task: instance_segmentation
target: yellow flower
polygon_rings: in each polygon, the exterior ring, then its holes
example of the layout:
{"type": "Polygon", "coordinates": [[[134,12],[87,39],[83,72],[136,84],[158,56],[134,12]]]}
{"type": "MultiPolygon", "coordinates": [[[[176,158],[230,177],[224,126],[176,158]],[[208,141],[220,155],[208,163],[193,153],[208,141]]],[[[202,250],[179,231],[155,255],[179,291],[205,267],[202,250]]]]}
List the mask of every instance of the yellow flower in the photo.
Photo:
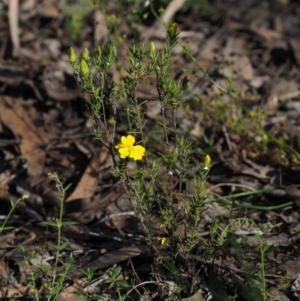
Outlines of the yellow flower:
{"type": "Polygon", "coordinates": [[[33,294],[37,292],[37,289],[33,287],[32,286],[29,290],[30,293],[33,294]]]}
{"type": "Polygon", "coordinates": [[[139,145],[134,145],[135,141],[135,138],[131,135],[126,136],[128,137],[122,136],[121,138],[121,142],[115,146],[116,150],[117,148],[121,159],[124,159],[128,157],[135,160],[141,160],[142,158],[145,154],[145,149],[143,146],[139,145]]]}
{"type": "Polygon", "coordinates": [[[167,242],[167,238],[165,237],[159,237],[158,239],[161,245],[163,245],[167,242]]]}

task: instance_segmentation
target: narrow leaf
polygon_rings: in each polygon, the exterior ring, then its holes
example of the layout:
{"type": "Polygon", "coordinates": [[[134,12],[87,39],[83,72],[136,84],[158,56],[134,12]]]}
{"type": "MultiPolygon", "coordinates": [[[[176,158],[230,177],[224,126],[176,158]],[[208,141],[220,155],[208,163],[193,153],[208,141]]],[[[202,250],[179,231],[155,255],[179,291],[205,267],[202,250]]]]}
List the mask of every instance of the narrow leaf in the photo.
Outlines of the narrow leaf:
{"type": "Polygon", "coordinates": [[[44,221],[39,224],[49,226],[56,227],[57,227],[57,223],[52,221],[44,221]]]}
{"type": "Polygon", "coordinates": [[[73,225],[78,224],[78,222],[72,221],[64,221],[63,223],[62,221],[62,226],[73,225]]]}
{"type": "Polygon", "coordinates": [[[70,183],[63,188],[65,192],[72,186],[72,183],[70,183]]]}

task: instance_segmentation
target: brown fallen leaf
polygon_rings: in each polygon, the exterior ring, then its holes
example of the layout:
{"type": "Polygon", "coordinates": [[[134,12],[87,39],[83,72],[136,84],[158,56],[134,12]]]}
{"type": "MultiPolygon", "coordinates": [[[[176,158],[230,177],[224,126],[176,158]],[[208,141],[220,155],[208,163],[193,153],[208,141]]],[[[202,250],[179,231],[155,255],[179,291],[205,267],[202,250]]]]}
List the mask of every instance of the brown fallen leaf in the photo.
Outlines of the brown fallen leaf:
{"type": "Polygon", "coordinates": [[[33,106],[29,102],[19,98],[15,98],[4,96],[0,96],[0,122],[10,129],[16,137],[22,137],[22,142],[20,145],[20,151],[22,155],[27,161],[28,174],[33,177],[38,176],[42,174],[46,157],[46,154],[43,148],[49,141],[47,135],[42,127],[37,127],[34,121],[41,118],[33,106]]]}
{"type": "Polygon", "coordinates": [[[190,297],[181,299],[183,301],[204,301],[205,299],[202,294],[201,291],[199,291],[197,292],[190,297]]]}
{"type": "Polygon", "coordinates": [[[65,290],[66,291],[61,292],[58,296],[56,300],[59,301],[82,301],[83,299],[75,294],[76,293],[69,292],[65,290]]]}
{"type": "Polygon", "coordinates": [[[53,99],[59,101],[70,101],[75,99],[82,94],[79,88],[75,79],[62,70],[59,70],[58,66],[53,65],[53,66],[45,68],[43,72],[42,78],[43,84],[48,96],[53,99]]]}
{"type": "Polygon", "coordinates": [[[248,56],[240,55],[231,55],[226,58],[233,63],[234,68],[231,66],[225,66],[223,70],[223,73],[226,77],[231,78],[241,78],[245,80],[252,80],[254,76],[254,71],[250,60],[248,56]]]}
{"type": "Polygon", "coordinates": [[[94,198],[89,198],[77,199],[67,202],[65,208],[66,214],[69,218],[74,219],[84,224],[89,222],[96,218],[99,219],[103,212],[107,207],[109,203],[114,202],[124,193],[118,189],[113,189],[115,190],[110,191],[106,194],[102,196],[98,196],[94,198]]]}
{"type": "Polygon", "coordinates": [[[7,190],[8,190],[8,186],[12,177],[11,176],[11,171],[7,170],[4,170],[4,171],[0,173],[0,197],[1,197],[6,194],[7,190]]]}
{"type": "Polygon", "coordinates": [[[39,16],[47,18],[51,18],[55,19],[59,18],[60,12],[58,7],[54,2],[52,3],[51,1],[47,1],[43,0],[45,1],[39,1],[36,6],[36,11],[39,16]]]}
{"type": "Polygon", "coordinates": [[[74,190],[71,195],[67,198],[66,202],[69,202],[75,199],[82,199],[91,198],[94,194],[97,188],[98,184],[98,178],[99,177],[95,176],[101,172],[101,165],[103,168],[103,164],[106,160],[108,156],[108,151],[107,149],[103,147],[100,154],[100,158],[98,157],[93,157],[90,163],[85,170],[79,182],[74,190]]]}
{"type": "Polygon", "coordinates": [[[0,260],[0,285],[2,286],[8,283],[9,279],[9,277],[7,271],[7,266],[5,260],[5,256],[2,256],[0,260]]]}
{"type": "Polygon", "coordinates": [[[209,280],[208,284],[209,288],[210,291],[213,296],[213,300],[218,301],[226,300],[227,298],[227,294],[225,289],[223,283],[216,274],[213,267],[210,267],[209,272],[209,280]]]}
{"type": "Polygon", "coordinates": [[[18,298],[26,296],[30,294],[30,286],[24,286],[20,284],[16,284],[14,285],[9,285],[0,287],[0,299],[14,298],[18,298]]]}
{"type": "Polygon", "coordinates": [[[75,271],[70,274],[70,277],[78,277],[84,273],[82,271],[87,269],[88,268],[102,269],[113,265],[140,255],[140,254],[150,250],[150,247],[146,245],[139,244],[139,245],[127,247],[122,248],[111,252],[104,255],[100,255],[97,260],[95,260],[84,266],[79,270],[79,269],[75,271]]]}
{"type": "Polygon", "coordinates": [[[82,290],[78,285],[76,282],[73,285],[66,288],[58,295],[56,300],[59,301],[82,301],[83,299],[77,295],[75,293],[81,290],[82,290]]]}

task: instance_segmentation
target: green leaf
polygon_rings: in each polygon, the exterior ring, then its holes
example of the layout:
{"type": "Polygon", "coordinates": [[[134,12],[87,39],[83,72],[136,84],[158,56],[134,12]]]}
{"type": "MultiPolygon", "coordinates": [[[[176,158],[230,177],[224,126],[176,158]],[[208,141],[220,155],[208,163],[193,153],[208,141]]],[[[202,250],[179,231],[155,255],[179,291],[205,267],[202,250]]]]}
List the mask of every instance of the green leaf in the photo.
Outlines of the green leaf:
{"type": "Polygon", "coordinates": [[[117,267],[116,267],[114,271],[112,273],[113,277],[115,278],[119,275],[121,271],[121,267],[119,266],[117,267]]]}
{"type": "MultiPolygon", "coordinates": [[[[84,293],[77,291],[78,292],[74,292],[74,294],[83,299],[84,300],[85,300],[85,296],[86,296],[84,293]]],[[[89,300],[91,300],[90,298],[89,300]]]]}
{"type": "Polygon", "coordinates": [[[69,243],[69,241],[64,242],[63,244],[58,247],[58,251],[60,251],[64,249],[69,243]]]}
{"type": "Polygon", "coordinates": [[[62,226],[65,226],[78,224],[78,222],[72,221],[64,221],[63,223],[62,221],[62,226]]]}
{"type": "Polygon", "coordinates": [[[57,227],[57,223],[52,221],[44,221],[39,224],[47,226],[57,227]]]}
{"type": "Polygon", "coordinates": [[[90,298],[89,296],[89,301],[98,300],[104,300],[100,297],[96,296],[91,296],[90,298]]]}
{"type": "Polygon", "coordinates": [[[61,288],[61,286],[57,284],[51,289],[50,295],[51,294],[52,295],[56,295],[60,292],[61,288]]]}
{"type": "Polygon", "coordinates": [[[10,230],[15,228],[11,226],[6,226],[4,227],[0,227],[0,232],[7,230],[10,230]]]}
{"type": "Polygon", "coordinates": [[[262,281],[263,281],[262,271],[260,269],[257,274],[258,278],[262,281]]]}
{"type": "Polygon", "coordinates": [[[129,288],[129,285],[125,280],[121,279],[120,280],[116,280],[115,284],[121,287],[127,288],[128,286],[129,288]]]}
{"type": "Polygon", "coordinates": [[[64,187],[63,190],[66,192],[72,185],[72,183],[70,183],[64,187]]]}
{"type": "Polygon", "coordinates": [[[51,268],[45,265],[41,264],[39,264],[38,267],[41,271],[45,273],[45,274],[51,271],[51,268]]]}
{"type": "Polygon", "coordinates": [[[101,297],[97,296],[89,296],[89,301],[98,300],[103,300],[101,297]]]}
{"type": "Polygon", "coordinates": [[[105,279],[104,282],[105,283],[112,283],[113,282],[113,278],[111,277],[109,277],[105,279]]]}
{"type": "Polygon", "coordinates": [[[17,261],[16,260],[15,265],[19,265],[24,264],[26,265],[27,261],[25,259],[23,260],[17,261]]]}
{"type": "Polygon", "coordinates": [[[181,81],[181,90],[183,91],[187,89],[188,87],[189,81],[188,76],[187,78],[186,76],[182,78],[181,81]]]}

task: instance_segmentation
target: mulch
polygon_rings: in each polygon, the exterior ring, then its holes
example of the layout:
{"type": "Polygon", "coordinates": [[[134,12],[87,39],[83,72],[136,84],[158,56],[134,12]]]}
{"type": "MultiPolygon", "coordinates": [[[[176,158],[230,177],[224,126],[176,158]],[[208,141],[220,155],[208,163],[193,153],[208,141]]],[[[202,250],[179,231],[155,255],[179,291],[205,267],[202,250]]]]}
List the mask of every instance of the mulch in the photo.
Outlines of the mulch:
{"type": "MultiPolygon", "coordinates": [[[[8,0],[0,4],[6,14],[0,21],[0,203],[0,214],[2,222],[9,211],[9,199],[14,202],[26,193],[30,197],[21,202],[7,223],[15,230],[3,232],[0,238],[0,273],[1,281],[0,298],[27,298],[31,294],[28,273],[24,264],[14,265],[23,258],[18,247],[25,246],[27,254],[34,251],[51,267],[57,235],[55,230],[42,226],[39,222],[57,217],[60,203],[58,190],[47,174],[57,172],[62,183],[73,183],[65,199],[64,219],[78,221],[77,225],[67,226],[63,232],[63,241],[69,241],[67,248],[62,252],[63,260],[69,263],[69,255],[73,251],[77,268],[67,277],[65,293],[60,295],[60,300],[77,300],[74,291],[85,291],[86,279],[82,271],[88,267],[96,269],[95,276],[100,282],[91,291],[106,300],[115,300],[111,290],[100,285],[109,271],[117,265],[122,265],[122,275],[132,286],[147,282],[137,288],[142,300],[161,300],[154,294],[158,290],[155,273],[159,272],[169,284],[175,281],[168,271],[160,267],[155,253],[147,244],[129,200],[109,172],[112,162],[109,152],[92,135],[93,123],[86,106],[86,99],[73,76],[72,68],[68,63],[68,49],[72,46],[79,55],[86,46],[93,53],[95,44],[105,45],[111,40],[117,42],[119,65],[125,64],[128,46],[138,39],[148,44],[151,40],[159,50],[165,41],[165,29],[153,16],[149,7],[142,5],[143,13],[148,18],[132,29],[131,11],[128,4],[105,3],[106,12],[88,4],[81,29],[76,39],[71,41],[67,20],[78,11],[78,4],[71,2],[67,11],[58,0],[37,1],[26,0],[19,3],[19,41],[11,26],[8,15],[13,13],[8,0]]],[[[253,269],[259,268],[258,239],[252,232],[252,225],[241,221],[241,217],[251,217],[261,229],[269,227],[262,237],[265,242],[272,242],[266,269],[269,300],[300,300],[298,246],[300,191],[299,119],[300,105],[300,6],[298,1],[257,1],[214,1],[206,7],[182,1],[171,1],[163,16],[165,21],[179,22],[179,43],[188,47],[196,61],[182,53],[182,47],[175,48],[174,63],[171,68],[177,78],[187,74],[190,80],[189,94],[183,96],[190,105],[178,112],[179,127],[199,150],[194,159],[195,164],[201,161],[206,152],[212,151],[213,165],[207,187],[207,194],[213,198],[261,189],[270,189],[269,193],[242,196],[235,200],[229,200],[228,206],[236,203],[272,206],[287,203],[286,208],[264,211],[245,208],[230,210],[224,205],[207,205],[201,216],[203,243],[187,260],[194,265],[197,293],[183,300],[203,300],[212,296],[214,300],[225,300],[238,291],[238,300],[253,300],[253,295],[243,286],[244,270],[236,260],[234,246],[217,254],[214,261],[202,262],[200,255],[208,238],[207,231],[212,220],[218,216],[224,228],[232,217],[238,220],[232,224],[232,234],[241,237],[243,245],[252,250],[253,269]],[[226,87],[231,84],[239,89],[239,105],[217,86],[226,87]],[[262,128],[279,141],[262,143],[262,128]],[[238,129],[239,121],[244,118],[243,129],[238,129]],[[246,111],[254,114],[252,119],[245,116],[246,111]],[[257,128],[257,119],[263,127],[257,128]],[[199,72],[202,67],[207,73],[199,72]],[[210,147],[203,141],[210,141],[210,147]]],[[[146,83],[137,90],[140,99],[151,98],[146,110],[147,119],[154,120],[159,112],[159,102],[152,98],[156,88],[146,83]]],[[[119,84],[125,72],[114,68],[110,73],[119,84]]],[[[30,260],[34,271],[38,270],[39,260],[30,260]]],[[[154,225],[152,235],[161,235],[159,227],[154,225]]],[[[160,291],[160,296],[166,297],[168,293],[160,291]]]]}

